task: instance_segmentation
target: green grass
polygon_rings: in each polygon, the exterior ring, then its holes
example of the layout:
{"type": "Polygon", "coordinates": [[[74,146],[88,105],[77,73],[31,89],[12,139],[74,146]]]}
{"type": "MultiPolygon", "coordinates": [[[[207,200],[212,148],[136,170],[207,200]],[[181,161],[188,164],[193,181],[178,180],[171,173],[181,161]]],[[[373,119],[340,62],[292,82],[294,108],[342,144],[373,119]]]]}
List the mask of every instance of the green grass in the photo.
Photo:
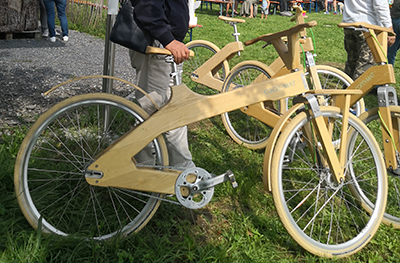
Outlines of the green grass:
{"type": "MultiPolygon", "coordinates": [[[[13,167],[20,144],[28,127],[1,128],[0,143],[0,216],[0,262],[228,262],[351,262],[397,262],[400,257],[400,245],[399,232],[389,227],[382,225],[370,243],[357,254],[342,260],[329,260],[320,258],[310,254],[304,250],[289,236],[276,214],[271,195],[263,190],[262,179],[263,151],[251,151],[236,144],[228,137],[219,116],[190,126],[189,133],[190,148],[196,164],[215,174],[220,174],[231,168],[239,184],[238,189],[233,189],[226,183],[216,187],[213,200],[204,208],[193,211],[167,203],[163,203],[151,221],[141,232],[126,239],[99,243],[38,234],[27,222],[18,207],[13,188],[13,167]]],[[[343,47],[343,31],[335,25],[341,21],[341,16],[310,13],[307,21],[316,20],[319,25],[312,30],[316,38],[317,64],[330,64],[342,70],[347,57],[343,47]]],[[[196,12],[202,28],[194,28],[193,38],[209,40],[221,48],[233,40],[231,26],[217,19],[217,8],[196,12]]],[[[246,23],[239,25],[240,38],[243,42],[261,35],[286,29],[294,25],[289,18],[270,14],[267,21],[258,18],[246,19],[246,23]]],[[[261,50],[262,43],[246,47],[241,57],[236,57],[230,61],[231,67],[243,60],[260,60],[268,65],[278,56],[271,45],[261,50]]],[[[88,32],[104,38],[104,30],[85,29],[85,27],[72,25],[72,29],[77,29],[88,32]]],[[[398,78],[400,64],[396,61],[395,72],[398,78]]],[[[375,104],[374,97],[369,96],[368,103],[375,104]]]]}

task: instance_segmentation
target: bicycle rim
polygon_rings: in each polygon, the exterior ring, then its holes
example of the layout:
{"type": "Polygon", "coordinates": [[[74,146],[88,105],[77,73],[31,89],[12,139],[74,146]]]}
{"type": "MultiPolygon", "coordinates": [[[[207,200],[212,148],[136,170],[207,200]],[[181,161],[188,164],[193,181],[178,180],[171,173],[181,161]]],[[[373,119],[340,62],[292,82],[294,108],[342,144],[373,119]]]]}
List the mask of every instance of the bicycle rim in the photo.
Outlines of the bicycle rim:
{"type": "MultiPolygon", "coordinates": [[[[376,232],[380,224],[386,202],[387,184],[383,162],[378,146],[372,135],[360,121],[353,116],[349,117],[349,132],[353,134],[352,151],[348,152],[345,170],[345,180],[342,184],[335,181],[326,162],[326,157],[320,144],[314,135],[310,131],[314,130],[310,124],[310,116],[303,111],[291,121],[279,137],[272,162],[271,176],[272,190],[275,205],[282,222],[289,233],[303,248],[316,255],[327,257],[344,257],[355,253],[367,244],[376,232]],[[360,196],[367,196],[374,205],[374,209],[368,211],[363,208],[360,196]]],[[[339,141],[341,130],[341,121],[342,117],[338,109],[329,107],[321,112],[332,129],[332,141],[339,141]]]]}
{"type": "MultiPolygon", "coordinates": [[[[140,192],[127,189],[108,187],[97,187],[87,184],[85,178],[85,169],[96,157],[104,149],[147,118],[147,114],[137,105],[120,97],[108,94],[90,94],[73,97],[56,105],[38,119],[26,136],[21,146],[16,163],[14,177],[15,187],[19,205],[29,223],[35,228],[41,225],[41,230],[46,233],[51,233],[64,236],[71,235],[98,240],[106,240],[118,235],[126,236],[135,231],[139,231],[150,219],[158,208],[160,202],[157,198],[143,196],[140,192]],[[104,111],[108,114],[109,118],[104,118],[104,111]]],[[[154,156],[152,162],[156,165],[167,165],[166,145],[161,135],[151,143],[154,156]]],[[[159,197],[159,194],[153,194],[154,197],[159,197]]]]}

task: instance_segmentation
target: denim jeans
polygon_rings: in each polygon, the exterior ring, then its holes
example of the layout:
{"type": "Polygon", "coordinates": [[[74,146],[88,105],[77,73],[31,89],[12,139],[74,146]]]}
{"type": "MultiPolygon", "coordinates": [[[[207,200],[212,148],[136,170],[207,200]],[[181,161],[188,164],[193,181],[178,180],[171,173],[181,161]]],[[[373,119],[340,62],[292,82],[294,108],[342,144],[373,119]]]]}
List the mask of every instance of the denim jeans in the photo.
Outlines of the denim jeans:
{"type": "Polygon", "coordinates": [[[394,44],[390,47],[388,47],[388,51],[387,55],[388,59],[388,63],[392,64],[393,65],[394,63],[397,51],[400,47],[400,36],[399,38],[400,30],[400,18],[392,18],[393,29],[396,34],[396,39],[394,44]]]}
{"type": "Polygon", "coordinates": [[[68,36],[68,23],[65,11],[66,11],[66,0],[44,0],[44,3],[46,7],[47,12],[47,16],[48,22],[47,20],[49,31],[49,36],[54,38],[55,34],[55,7],[56,5],[58,17],[60,21],[62,32],[62,36],[68,36]]]}

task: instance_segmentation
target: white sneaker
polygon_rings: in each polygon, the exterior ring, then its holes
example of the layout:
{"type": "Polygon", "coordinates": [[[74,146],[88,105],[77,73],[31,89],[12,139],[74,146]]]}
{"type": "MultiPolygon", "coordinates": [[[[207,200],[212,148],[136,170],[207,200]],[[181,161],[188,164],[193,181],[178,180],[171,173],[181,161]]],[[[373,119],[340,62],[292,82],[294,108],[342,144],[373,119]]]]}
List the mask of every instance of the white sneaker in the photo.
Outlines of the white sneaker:
{"type": "Polygon", "coordinates": [[[56,42],[56,37],[50,37],[50,41],[52,42],[56,42]]]}
{"type": "Polygon", "coordinates": [[[43,32],[42,35],[42,37],[46,37],[46,39],[49,35],[49,32],[43,32]]]}
{"type": "Polygon", "coordinates": [[[63,36],[63,41],[66,41],[64,42],[68,41],[69,37],[67,36],[63,36]]]}
{"type": "Polygon", "coordinates": [[[60,36],[60,33],[56,30],[55,29],[55,34],[56,36],[60,36]]]}

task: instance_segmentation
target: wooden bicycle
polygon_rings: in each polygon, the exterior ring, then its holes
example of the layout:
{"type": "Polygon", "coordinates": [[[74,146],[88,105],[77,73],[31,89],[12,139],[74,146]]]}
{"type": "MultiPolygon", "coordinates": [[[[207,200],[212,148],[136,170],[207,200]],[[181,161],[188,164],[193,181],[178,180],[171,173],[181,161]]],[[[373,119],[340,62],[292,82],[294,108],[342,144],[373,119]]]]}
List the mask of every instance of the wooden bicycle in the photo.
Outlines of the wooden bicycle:
{"type": "MultiPolygon", "coordinates": [[[[387,184],[383,159],[373,135],[349,110],[351,97],[362,93],[357,90],[309,90],[304,72],[294,70],[289,74],[249,85],[244,89],[238,89],[209,96],[195,94],[183,84],[172,87],[172,96],[168,103],[150,116],[136,103],[111,94],[89,94],[72,97],[56,105],[40,117],[30,130],[22,143],[15,164],[15,189],[19,205],[29,223],[44,232],[62,235],[74,235],[97,240],[104,240],[120,235],[125,236],[138,231],[150,220],[162,200],[179,204],[191,209],[200,208],[210,202],[216,185],[229,181],[234,188],[237,184],[235,176],[229,171],[216,177],[201,167],[189,168],[183,171],[169,165],[167,148],[162,134],[167,131],[230,111],[269,100],[275,101],[290,96],[296,97],[293,106],[278,123],[277,127],[282,132],[274,151],[280,164],[265,170],[264,179],[266,185],[271,184],[274,200],[279,216],[287,230],[299,244],[312,253],[326,257],[344,257],[357,252],[369,242],[377,230],[382,219],[386,202],[387,184]],[[283,178],[281,170],[291,163],[290,155],[280,143],[284,138],[310,159],[289,178],[283,178]],[[320,106],[316,95],[328,95],[346,102],[342,109],[330,106],[320,106]],[[368,193],[370,207],[365,211],[361,198],[368,193]],[[106,125],[103,117],[104,110],[108,111],[109,118],[106,125]],[[144,152],[152,158],[141,158],[144,152]],[[289,200],[285,199],[288,193],[293,193],[289,200]],[[286,188],[289,182],[291,189],[286,188]]],[[[309,22],[269,36],[270,40],[280,39],[283,33],[288,37],[288,51],[293,57],[289,64],[291,69],[299,68],[299,32],[305,28],[315,26],[317,22],[309,22]]]]}
{"type": "MultiPolygon", "coordinates": [[[[284,43],[287,39],[277,40],[274,46],[280,56],[272,64],[268,66],[258,61],[244,61],[238,64],[230,72],[228,62],[237,52],[244,51],[240,44],[236,24],[245,22],[245,20],[220,16],[219,18],[231,24],[234,28],[235,42],[228,44],[221,50],[211,42],[202,40],[188,42],[187,47],[195,52],[195,56],[184,63],[183,82],[197,93],[208,95],[231,90],[249,85],[254,81],[258,82],[264,79],[288,74],[290,71],[286,65],[292,57],[286,55],[287,49],[284,43]]],[[[273,128],[262,121],[265,111],[273,111],[279,114],[288,109],[288,102],[287,98],[274,103],[270,102],[253,105],[231,112],[223,113],[222,120],[225,128],[232,139],[243,146],[253,149],[265,148],[268,137],[273,128]]],[[[305,29],[300,32],[301,49],[298,54],[304,54],[305,67],[300,69],[305,71],[309,86],[318,89],[329,89],[346,88],[354,81],[342,71],[330,66],[316,65],[313,53],[313,40],[308,36],[305,29]]],[[[296,7],[296,15],[292,20],[299,24],[305,23],[301,7],[296,7]]],[[[355,105],[354,110],[357,116],[366,110],[362,99],[355,105]]],[[[261,37],[245,42],[245,45],[250,45],[259,41],[261,37]]]]}
{"type": "MultiPolygon", "coordinates": [[[[372,108],[365,112],[360,116],[360,120],[366,124],[372,132],[377,140],[383,153],[386,166],[388,173],[388,202],[383,222],[396,228],[400,228],[400,194],[399,190],[400,182],[400,157],[398,149],[400,149],[400,135],[399,131],[400,127],[400,108],[398,104],[396,89],[389,84],[396,82],[392,65],[387,64],[386,52],[387,50],[387,37],[391,32],[386,28],[376,26],[364,23],[351,23],[353,24],[340,23],[339,27],[348,27],[363,31],[377,66],[370,68],[355,81],[348,89],[351,90],[361,90],[363,94],[352,97],[350,104],[352,104],[367,94],[375,87],[379,86],[377,93],[378,107],[372,108]]],[[[335,104],[340,108],[344,103],[339,101],[335,104]]]]}

